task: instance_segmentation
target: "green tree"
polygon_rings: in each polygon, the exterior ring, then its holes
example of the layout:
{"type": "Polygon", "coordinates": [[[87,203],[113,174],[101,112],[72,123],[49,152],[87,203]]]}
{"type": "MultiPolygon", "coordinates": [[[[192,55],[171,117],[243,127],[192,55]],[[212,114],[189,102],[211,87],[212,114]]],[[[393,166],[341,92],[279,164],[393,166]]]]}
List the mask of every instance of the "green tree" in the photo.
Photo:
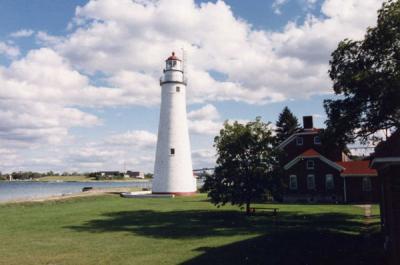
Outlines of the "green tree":
{"type": "Polygon", "coordinates": [[[208,191],[208,196],[215,205],[223,205],[230,202],[233,205],[246,206],[246,213],[250,214],[250,204],[264,198],[267,191],[274,192],[276,178],[274,168],[278,163],[273,148],[274,137],[268,123],[263,123],[259,117],[254,121],[244,124],[234,122],[232,125],[225,121],[224,126],[219,135],[215,137],[214,142],[218,155],[216,168],[214,174],[206,177],[203,190],[208,191]]]}
{"type": "Polygon", "coordinates": [[[300,125],[299,125],[297,117],[293,114],[287,106],[286,106],[279,115],[278,121],[276,123],[276,144],[278,145],[283,141],[289,137],[291,135],[299,130],[300,125]]]}
{"type": "Polygon", "coordinates": [[[333,81],[333,87],[335,94],[340,96],[340,99],[330,100],[325,100],[324,105],[328,118],[326,122],[327,128],[324,139],[342,146],[348,143],[354,142],[357,138],[364,141],[380,130],[391,130],[399,127],[400,123],[400,1],[387,1],[378,12],[377,26],[368,29],[363,40],[356,41],[346,39],[340,42],[337,48],[332,54],[329,73],[330,77],[333,81]]]}

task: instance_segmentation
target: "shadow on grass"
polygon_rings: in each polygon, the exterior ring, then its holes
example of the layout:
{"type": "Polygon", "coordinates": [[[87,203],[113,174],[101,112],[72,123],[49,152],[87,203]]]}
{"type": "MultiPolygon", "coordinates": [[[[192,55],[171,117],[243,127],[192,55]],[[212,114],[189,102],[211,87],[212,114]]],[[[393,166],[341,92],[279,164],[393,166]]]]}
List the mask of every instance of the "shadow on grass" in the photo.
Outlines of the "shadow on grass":
{"type": "Polygon", "coordinates": [[[185,265],[210,264],[217,264],[221,265],[228,264],[250,264],[254,265],[258,264],[279,265],[376,265],[385,265],[382,253],[379,234],[375,234],[370,240],[372,244],[367,244],[363,237],[358,236],[327,231],[303,230],[305,231],[291,230],[287,230],[265,235],[215,248],[201,248],[195,249],[202,254],[192,259],[180,264],[185,265]]]}
{"type": "Polygon", "coordinates": [[[90,221],[80,226],[69,226],[68,228],[79,231],[100,232],[111,232],[116,231],[131,232],[137,235],[152,237],[179,239],[203,237],[226,236],[244,234],[255,234],[275,232],[277,230],[318,228],[319,229],[333,229],[340,232],[352,232],[356,233],[360,231],[361,222],[352,215],[335,213],[315,214],[308,214],[304,215],[296,213],[287,212],[279,213],[279,216],[274,220],[270,214],[259,214],[249,217],[238,211],[177,211],[163,212],[147,210],[142,210],[138,211],[133,211],[111,212],[106,214],[100,219],[90,221]]]}
{"type": "MultiPolygon", "coordinates": [[[[342,213],[322,213],[281,212],[275,221],[271,215],[259,214],[249,217],[238,211],[175,211],[163,212],[147,210],[134,211],[112,212],[106,214],[100,219],[90,221],[80,226],[70,226],[69,229],[88,232],[130,232],[136,235],[166,239],[176,239],[183,240],[209,237],[247,235],[263,235],[250,239],[241,241],[215,248],[203,247],[195,249],[200,255],[182,264],[277,264],[306,264],[310,265],[317,264],[347,264],[382,265],[381,240],[378,232],[368,234],[368,240],[364,235],[360,234],[363,230],[362,216],[342,213]]],[[[379,227],[379,223],[369,223],[370,227],[379,227]]]]}

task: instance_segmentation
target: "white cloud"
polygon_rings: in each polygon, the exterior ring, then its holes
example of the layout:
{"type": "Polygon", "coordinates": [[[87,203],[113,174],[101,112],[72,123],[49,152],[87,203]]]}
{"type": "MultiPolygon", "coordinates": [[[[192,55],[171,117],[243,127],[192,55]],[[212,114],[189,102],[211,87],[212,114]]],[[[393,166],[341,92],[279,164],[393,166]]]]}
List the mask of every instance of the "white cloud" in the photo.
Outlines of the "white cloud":
{"type": "Polygon", "coordinates": [[[198,150],[193,150],[192,154],[193,164],[193,168],[195,169],[208,168],[212,168],[215,166],[216,158],[216,154],[214,149],[196,149],[198,150]]]}
{"type": "MultiPolygon", "coordinates": [[[[362,38],[366,28],[376,23],[376,11],[381,6],[382,0],[327,0],[322,4],[321,17],[308,15],[303,23],[289,21],[281,31],[256,30],[248,23],[234,14],[228,5],[222,1],[197,5],[191,0],[132,1],[93,0],[78,9],[66,36],[54,36],[38,31],[35,36],[38,44],[45,47],[30,51],[21,59],[19,48],[7,42],[0,42],[0,53],[14,60],[7,66],[0,66],[0,148],[35,146],[39,148],[51,143],[50,147],[62,145],[71,140],[70,128],[100,125],[102,121],[86,108],[111,107],[126,105],[154,106],[160,103],[160,92],[158,79],[162,72],[164,58],[174,49],[179,55],[183,46],[186,52],[187,75],[189,79],[188,94],[189,103],[203,103],[203,107],[188,114],[191,134],[209,137],[217,134],[223,122],[217,110],[210,102],[231,100],[257,104],[263,104],[291,99],[304,98],[320,94],[331,93],[331,83],[327,74],[329,55],[343,38],[362,38]],[[213,77],[213,73],[218,73],[225,78],[218,79],[213,77]]],[[[64,153],[65,149],[54,150],[54,161],[70,161],[63,165],[68,168],[83,168],[120,167],[123,160],[132,166],[142,166],[150,170],[153,159],[150,144],[154,137],[135,131],[130,131],[123,134],[108,136],[115,144],[104,142],[93,145],[81,142],[64,153]],[[128,142],[141,137],[148,140],[149,144],[141,154],[134,153],[118,142],[128,142]]],[[[14,150],[12,154],[30,156],[14,150]]],[[[313,0],[306,0],[310,5],[315,4],[313,0]]],[[[283,5],[285,1],[275,1],[283,5]]]]}
{"type": "Polygon", "coordinates": [[[147,148],[149,147],[154,148],[156,144],[157,139],[156,135],[147,131],[141,130],[137,130],[139,131],[129,131],[125,133],[113,135],[109,137],[106,141],[107,143],[111,145],[115,145],[134,146],[138,148],[147,148]]]}
{"type": "Polygon", "coordinates": [[[4,42],[0,42],[0,55],[3,54],[10,58],[14,58],[18,56],[19,56],[20,53],[19,48],[8,44],[4,42]]]}
{"type": "Polygon", "coordinates": [[[275,14],[280,15],[282,14],[281,9],[279,9],[289,1],[290,0],[274,0],[274,1],[271,6],[275,14]]]}
{"type": "Polygon", "coordinates": [[[200,119],[205,120],[203,119],[218,120],[220,117],[220,115],[218,111],[215,106],[211,104],[208,104],[197,110],[194,110],[188,113],[188,118],[191,119],[200,119]]]}
{"type": "Polygon", "coordinates": [[[88,79],[72,69],[63,59],[50,49],[42,49],[29,52],[27,56],[19,60],[13,61],[8,68],[0,68],[0,113],[1,124],[0,129],[0,136],[2,140],[21,141],[33,144],[37,142],[45,142],[54,143],[61,142],[68,134],[68,129],[77,126],[92,126],[101,123],[97,117],[70,106],[74,102],[79,103],[80,99],[88,88],[88,79]]]}
{"type": "Polygon", "coordinates": [[[220,121],[220,116],[217,109],[212,104],[208,104],[198,109],[192,111],[188,113],[188,123],[189,129],[192,134],[209,135],[213,136],[217,135],[219,131],[222,127],[222,121],[220,121]]]}
{"type": "MultiPolygon", "coordinates": [[[[52,39],[46,43],[69,60],[74,66],[87,73],[101,72],[107,76],[111,86],[121,86],[135,99],[132,104],[156,103],[158,99],[156,81],[161,74],[164,59],[172,50],[180,51],[181,46],[185,48],[187,56],[187,75],[189,79],[188,96],[191,102],[219,101],[230,100],[261,104],[295,98],[304,98],[314,95],[331,93],[331,86],[327,73],[329,56],[340,40],[346,38],[361,38],[367,27],[375,24],[376,12],[382,1],[378,0],[327,0],[323,3],[321,11],[324,17],[307,16],[304,23],[289,22],[281,32],[256,30],[244,20],[235,18],[229,6],[223,2],[195,4],[192,0],[128,1],[104,1],[92,1],[77,9],[70,35],[58,38],[46,35],[47,39],[52,39]],[[210,74],[211,70],[225,75],[227,80],[216,80],[210,74]],[[133,82],[141,84],[134,88],[133,82]]],[[[114,104],[126,103],[125,93],[119,93],[114,104]]],[[[282,6],[287,1],[279,0],[274,2],[276,6],[282,6]]],[[[308,6],[316,3],[312,0],[306,0],[308,6]]]]}
{"type": "Polygon", "coordinates": [[[34,33],[34,31],[30,29],[23,29],[19,30],[10,34],[11,37],[16,38],[29,37],[33,35],[34,33]]]}

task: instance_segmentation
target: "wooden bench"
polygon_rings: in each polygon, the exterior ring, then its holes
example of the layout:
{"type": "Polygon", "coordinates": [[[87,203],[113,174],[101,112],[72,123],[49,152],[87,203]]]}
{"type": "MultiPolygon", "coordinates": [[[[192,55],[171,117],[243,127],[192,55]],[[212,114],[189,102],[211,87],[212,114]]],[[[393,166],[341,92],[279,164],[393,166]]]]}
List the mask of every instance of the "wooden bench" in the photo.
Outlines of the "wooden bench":
{"type": "Polygon", "coordinates": [[[274,217],[278,215],[279,209],[280,208],[270,207],[252,207],[250,208],[251,212],[251,213],[255,213],[256,211],[257,210],[263,212],[268,212],[272,213],[272,214],[274,217]]]}

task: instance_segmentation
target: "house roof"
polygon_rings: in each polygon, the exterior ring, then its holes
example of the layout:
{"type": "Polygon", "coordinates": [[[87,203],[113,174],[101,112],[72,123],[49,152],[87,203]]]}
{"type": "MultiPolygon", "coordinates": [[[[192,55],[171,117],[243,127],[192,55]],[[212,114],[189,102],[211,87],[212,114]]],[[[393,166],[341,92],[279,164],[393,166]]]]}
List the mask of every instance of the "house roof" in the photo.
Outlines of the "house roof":
{"type": "Polygon", "coordinates": [[[361,161],[347,161],[341,162],[343,161],[335,162],[340,165],[345,169],[341,172],[341,176],[377,176],[377,172],[375,169],[371,169],[369,166],[370,162],[369,160],[363,160],[361,161]]]}
{"type": "Polygon", "coordinates": [[[285,170],[287,170],[296,164],[300,161],[305,158],[318,158],[322,161],[334,168],[340,171],[344,170],[344,167],[330,160],[322,155],[316,151],[314,149],[310,148],[295,158],[291,161],[287,163],[284,167],[285,170]]]}
{"type": "Polygon", "coordinates": [[[320,156],[320,154],[315,150],[311,148],[312,149],[309,149],[302,153],[301,156],[306,157],[313,157],[320,156]]]}
{"type": "Polygon", "coordinates": [[[288,144],[292,141],[298,136],[305,135],[309,135],[318,134],[322,129],[317,128],[313,128],[311,129],[303,129],[299,132],[293,134],[285,140],[279,144],[277,148],[280,149],[282,149],[288,144]]]}

